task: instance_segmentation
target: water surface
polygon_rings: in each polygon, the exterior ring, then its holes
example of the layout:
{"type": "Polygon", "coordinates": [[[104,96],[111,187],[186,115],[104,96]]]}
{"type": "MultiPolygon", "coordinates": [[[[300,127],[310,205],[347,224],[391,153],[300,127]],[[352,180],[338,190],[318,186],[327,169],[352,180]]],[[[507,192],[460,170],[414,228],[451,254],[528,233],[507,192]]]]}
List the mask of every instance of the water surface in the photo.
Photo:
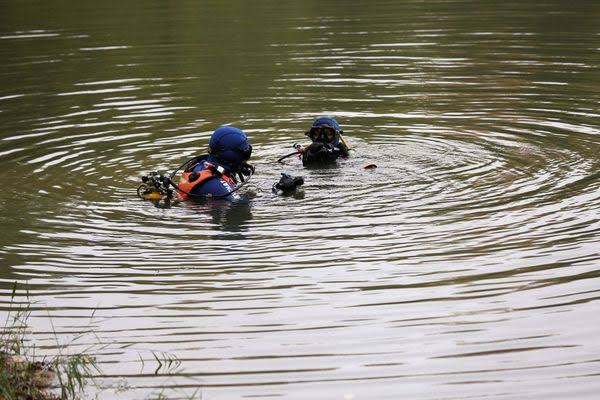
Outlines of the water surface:
{"type": "Polygon", "coordinates": [[[598,46],[600,6],[594,1],[425,2],[378,2],[175,2],[146,1],[101,3],[4,1],[0,15],[0,182],[4,188],[0,197],[0,318],[7,315],[14,281],[19,283],[18,301],[34,304],[29,322],[38,354],[56,354],[60,343],[77,352],[91,345],[103,372],[98,381],[100,398],[147,399],[163,391],[173,398],[200,394],[207,399],[279,398],[284,399],[451,399],[596,398],[600,385],[600,347],[598,343],[600,159],[598,46]],[[246,130],[254,146],[253,162],[258,170],[246,192],[254,198],[250,205],[186,204],[160,210],[134,196],[141,174],[154,170],[168,171],[206,149],[211,132],[220,124],[233,124],[246,130]],[[298,160],[274,163],[297,142],[305,143],[304,130],[321,113],[336,116],[357,156],[332,168],[304,170],[298,160]],[[305,176],[306,185],[296,197],[275,197],[269,190],[282,172],[305,176]],[[372,162],[378,169],[362,169],[372,162]]]}

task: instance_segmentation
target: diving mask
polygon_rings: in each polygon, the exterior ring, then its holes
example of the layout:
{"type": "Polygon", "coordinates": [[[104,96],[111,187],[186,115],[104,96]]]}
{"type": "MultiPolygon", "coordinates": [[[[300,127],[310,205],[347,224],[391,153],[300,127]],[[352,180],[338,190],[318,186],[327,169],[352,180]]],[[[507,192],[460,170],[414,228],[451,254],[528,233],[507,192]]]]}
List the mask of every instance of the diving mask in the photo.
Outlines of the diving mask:
{"type": "Polygon", "coordinates": [[[313,142],[333,143],[336,138],[336,131],[332,127],[324,126],[314,126],[305,134],[310,137],[313,142]]]}

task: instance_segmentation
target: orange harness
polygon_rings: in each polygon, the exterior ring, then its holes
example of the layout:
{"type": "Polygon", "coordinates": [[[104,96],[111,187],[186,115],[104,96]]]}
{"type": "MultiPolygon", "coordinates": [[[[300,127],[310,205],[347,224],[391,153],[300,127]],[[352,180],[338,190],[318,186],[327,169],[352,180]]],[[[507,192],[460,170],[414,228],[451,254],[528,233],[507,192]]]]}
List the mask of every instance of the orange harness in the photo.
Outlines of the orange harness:
{"type": "Polygon", "coordinates": [[[182,173],[180,180],[178,184],[180,190],[177,191],[178,196],[183,200],[185,200],[190,197],[185,193],[191,193],[195,188],[200,186],[203,183],[213,178],[217,177],[226,181],[231,184],[235,184],[233,179],[224,174],[218,175],[210,169],[205,169],[197,172],[187,170],[182,173]]]}

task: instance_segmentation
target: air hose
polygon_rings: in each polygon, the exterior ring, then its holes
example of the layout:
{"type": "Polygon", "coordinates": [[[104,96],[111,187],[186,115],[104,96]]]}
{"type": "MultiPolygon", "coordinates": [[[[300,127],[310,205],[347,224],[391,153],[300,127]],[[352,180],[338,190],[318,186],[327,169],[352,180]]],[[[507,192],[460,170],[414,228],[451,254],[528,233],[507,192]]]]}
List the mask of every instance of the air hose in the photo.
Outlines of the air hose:
{"type": "Polygon", "coordinates": [[[302,145],[296,143],[292,146],[296,151],[283,156],[276,161],[280,163],[283,160],[287,158],[298,154],[302,154],[305,150],[305,148],[301,146],[302,145]]]}

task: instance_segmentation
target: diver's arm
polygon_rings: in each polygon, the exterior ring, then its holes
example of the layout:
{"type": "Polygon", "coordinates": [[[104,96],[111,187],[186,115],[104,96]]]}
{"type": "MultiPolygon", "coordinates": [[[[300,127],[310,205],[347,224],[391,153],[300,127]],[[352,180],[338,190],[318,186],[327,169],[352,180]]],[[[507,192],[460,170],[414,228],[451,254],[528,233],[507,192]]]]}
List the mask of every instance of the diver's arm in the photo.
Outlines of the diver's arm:
{"type": "Polygon", "coordinates": [[[307,146],[302,153],[302,160],[303,164],[320,161],[325,161],[327,154],[326,150],[324,147],[323,143],[318,142],[314,142],[307,146]]]}
{"type": "Polygon", "coordinates": [[[347,158],[349,154],[347,147],[341,143],[337,145],[327,144],[319,142],[313,142],[312,144],[305,148],[302,154],[302,159],[304,164],[314,162],[333,161],[340,157],[347,158]]]}

